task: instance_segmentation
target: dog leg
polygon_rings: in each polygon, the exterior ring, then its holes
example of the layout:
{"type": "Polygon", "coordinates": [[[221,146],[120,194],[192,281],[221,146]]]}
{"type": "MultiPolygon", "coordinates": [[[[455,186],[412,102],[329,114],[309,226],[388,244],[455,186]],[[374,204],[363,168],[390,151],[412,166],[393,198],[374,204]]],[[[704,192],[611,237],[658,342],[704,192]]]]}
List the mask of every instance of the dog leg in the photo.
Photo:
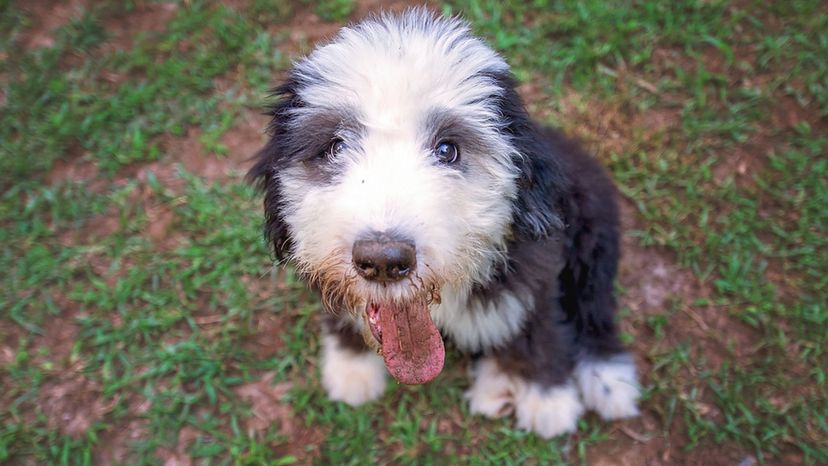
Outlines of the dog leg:
{"type": "Polygon", "coordinates": [[[330,399],[344,402],[352,406],[358,406],[381,397],[385,391],[386,383],[386,371],[383,359],[365,346],[360,335],[353,329],[349,323],[335,323],[329,321],[322,333],[322,354],[321,373],[322,383],[330,399]]]}

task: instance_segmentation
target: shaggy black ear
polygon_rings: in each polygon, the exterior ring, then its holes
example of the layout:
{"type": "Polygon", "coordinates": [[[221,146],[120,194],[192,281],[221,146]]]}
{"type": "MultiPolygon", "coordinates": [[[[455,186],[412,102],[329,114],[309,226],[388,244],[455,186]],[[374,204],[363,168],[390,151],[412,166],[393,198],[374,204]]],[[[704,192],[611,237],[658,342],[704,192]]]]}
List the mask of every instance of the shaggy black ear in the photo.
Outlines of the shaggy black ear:
{"type": "Polygon", "coordinates": [[[264,194],[264,208],[265,220],[264,231],[265,239],[272,245],[275,256],[280,261],[285,259],[290,253],[293,243],[290,231],[284,219],[282,200],[281,184],[277,175],[278,170],[286,163],[287,155],[283,142],[287,133],[291,114],[290,110],[301,105],[295,91],[297,85],[295,79],[289,79],[286,83],[274,89],[272,93],[275,103],[271,105],[266,113],[272,117],[268,127],[269,139],[265,146],[255,155],[256,162],[246,176],[247,180],[257,186],[264,194]]]}
{"type": "Polygon", "coordinates": [[[514,232],[516,236],[537,239],[543,238],[563,229],[565,223],[562,219],[561,204],[562,194],[568,190],[568,182],[560,161],[556,154],[554,142],[545,131],[532,121],[515,89],[516,81],[510,73],[497,73],[494,77],[504,92],[498,99],[505,129],[518,153],[513,161],[521,174],[518,183],[518,197],[514,208],[513,219],[514,232]]]}

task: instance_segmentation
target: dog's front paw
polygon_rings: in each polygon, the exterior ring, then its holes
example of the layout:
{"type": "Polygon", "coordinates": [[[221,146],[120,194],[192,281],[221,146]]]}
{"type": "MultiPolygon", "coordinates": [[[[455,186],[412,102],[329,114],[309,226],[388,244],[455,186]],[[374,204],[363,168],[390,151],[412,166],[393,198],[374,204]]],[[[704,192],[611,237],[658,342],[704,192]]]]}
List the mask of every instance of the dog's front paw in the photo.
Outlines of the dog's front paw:
{"type": "Polygon", "coordinates": [[[551,387],[545,387],[517,376],[505,373],[494,360],[486,358],[480,361],[473,372],[474,382],[464,396],[469,400],[471,413],[484,415],[492,418],[504,416],[512,413],[516,414],[518,428],[533,432],[542,438],[550,438],[576,430],[578,420],[585,410],[574,385],[570,383],[551,387]]]}
{"type": "Polygon", "coordinates": [[[474,381],[470,389],[465,393],[465,397],[469,402],[469,406],[471,414],[480,414],[492,418],[501,417],[512,413],[514,409],[515,386],[511,378],[501,371],[493,360],[483,359],[477,365],[473,373],[474,381]]]}
{"type": "Polygon", "coordinates": [[[337,401],[342,401],[352,406],[357,406],[379,398],[384,394],[386,383],[386,370],[382,359],[372,351],[357,352],[341,347],[335,337],[328,335],[323,338],[322,370],[322,383],[330,399],[337,401]]]}
{"type": "Polygon", "coordinates": [[[516,414],[518,427],[535,433],[539,436],[546,439],[554,437],[577,430],[577,422],[583,413],[584,408],[579,398],[576,388],[571,384],[549,387],[545,387],[532,383],[527,383],[516,398],[516,414]]]}

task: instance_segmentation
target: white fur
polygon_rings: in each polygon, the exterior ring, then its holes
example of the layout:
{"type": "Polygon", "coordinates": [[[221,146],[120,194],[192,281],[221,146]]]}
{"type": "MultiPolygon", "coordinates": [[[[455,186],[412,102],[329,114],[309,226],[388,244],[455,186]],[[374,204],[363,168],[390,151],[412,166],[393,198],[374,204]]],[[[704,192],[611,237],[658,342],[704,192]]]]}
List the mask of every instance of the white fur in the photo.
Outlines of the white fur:
{"type": "Polygon", "coordinates": [[[383,395],[386,385],[386,370],[382,358],[370,351],[356,353],[339,345],[335,337],[328,335],[324,335],[322,341],[322,383],[330,399],[338,401],[342,401],[352,406],[357,406],[378,399],[383,395]]]}
{"type": "Polygon", "coordinates": [[[479,361],[472,373],[474,380],[469,390],[465,393],[465,397],[469,402],[470,413],[483,415],[487,417],[494,418],[510,414],[514,409],[516,386],[515,381],[499,369],[494,361],[490,359],[484,359],[479,361]]]}
{"type": "Polygon", "coordinates": [[[576,431],[578,420],[584,412],[584,408],[578,396],[577,390],[572,384],[550,387],[543,387],[534,383],[527,383],[519,393],[516,402],[516,415],[518,428],[531,431],[543,438],[550,438],[576,431]]]}
{"type": "Polygon", "coordinates": [[[604,420],[632,417],[639,414],[637,404],[640,394],[634,362],[628,355],[621,355],[608,360],[598,360],[590,359],[579,362],[575,370],[575,377],[585,404],[588,408],[595,410],[604,420]]]}
{"type": "Polygon", "coordinates": [[[483,303],[474,300],[469,301],[466,293],[456,291],[454,288],[443,289],[442,303],[431,308],[431,316],[436,325],[453,339],[460,349],[473,352],[497,346],[511,339],[522,329],[526,319],[528,308],[532,306],[531,296],[520,300],[514,293],[506,291],[496,300],[483,303]]]}
{"type": "MultiPolygon", "coordinates": [[[[349,109],[361,131],[342,133],[349,147],[336,157],[336,183],[310,183],[299,165],[282,170],[278,175],[283,187],[284,217],[294,234],[293,260],[302,271],[344,277],[353,276],[350,254],[353,242],[366,232],[396,230],[410,237],[417,246],[417,276],[431,282],[448,283],[460,288],[486,280],[501,257],[512,216],[512,202],[517,194],[514,147],[499,131],[499,115],[492,96],[504,92],[485,71],[507,71],[506,63],[481,41],[468,34],[468,26],[456,19],[434,18],[425,10],[416,9],[400,17],[383,17],[342,31],[330,44],[320,47],[294,67],[295,76],[306,78],[296,92],[306,105],[294,111],[298,120],[309,114],[349,109]],[[476,147],[460,147],[465,172],[435,163],[432,149],[434,134],[426,134],[426,122],[436,109],[458,115],[480,132],[482,153],[474,153],[476,147]]],[[[365,299],[405,299],[412,289],[407,282],[383,287],[360,279],[353,284],[358,294],[365,299]]]]}
{"type": "Polygon", "coordinates": [[[475,380],[465,396],[469,400],[471,412],[489,417],[498,417],[509,414],[514,407],[518,428],[531,431],[543,438],[550,438],[577,430],[577,422],[585,410],[572,383],[550,387],[545,387],[533,382],[529,382],[518,377],[506,375],[492,359],[484,359],[479,362],[475,372],[475,380]]]}

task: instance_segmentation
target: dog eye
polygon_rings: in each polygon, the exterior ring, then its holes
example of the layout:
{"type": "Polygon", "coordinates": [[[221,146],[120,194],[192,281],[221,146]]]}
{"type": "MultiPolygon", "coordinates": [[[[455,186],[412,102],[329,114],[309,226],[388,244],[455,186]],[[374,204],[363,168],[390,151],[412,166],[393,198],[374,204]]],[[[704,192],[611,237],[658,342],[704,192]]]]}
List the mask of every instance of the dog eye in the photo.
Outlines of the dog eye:
{"type": "Polygon", "coordinates": [[[340,139],[335,139],[331,144],[326,154],[331,159],[335,158],[343,152],[349,148],[347,143],[340,139]]]}
{"type": "Polygon", "coordinates": [[[437,159],[442,163],[447,164],[453,164],[459,160],[459,150],[456,145],[450,142],[443,141],[443,142],[438,143],[434,150],[434,154],[437,159]]]}

